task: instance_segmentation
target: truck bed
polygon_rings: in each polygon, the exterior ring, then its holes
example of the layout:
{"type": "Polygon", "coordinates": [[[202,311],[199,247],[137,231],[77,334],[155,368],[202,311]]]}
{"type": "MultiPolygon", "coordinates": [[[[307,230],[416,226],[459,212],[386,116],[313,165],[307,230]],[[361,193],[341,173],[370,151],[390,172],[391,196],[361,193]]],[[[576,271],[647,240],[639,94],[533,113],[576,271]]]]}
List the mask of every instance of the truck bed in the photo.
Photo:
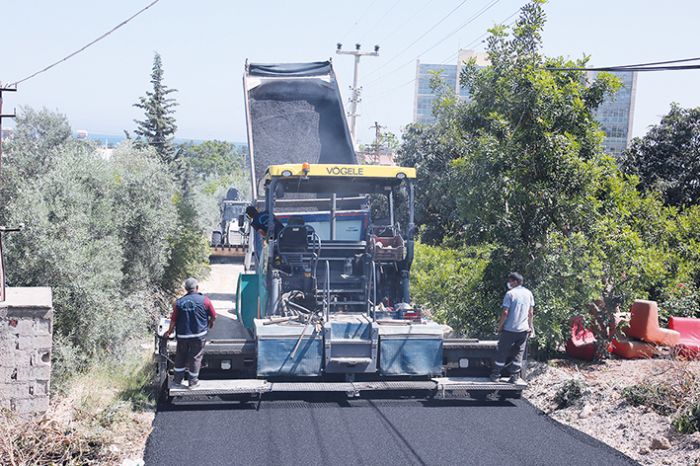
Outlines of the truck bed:
{"type": "Polygon", "coordinates": [[[331,62],[323,62],[282,64],[247,64],[244,79],[244,92],[246,103],[249,146],[249,157],[253,184],[260,180],[269,165],[284,163],[321,163],[356,164],[356,156],[346,120],[339,88],[331,62]]]}

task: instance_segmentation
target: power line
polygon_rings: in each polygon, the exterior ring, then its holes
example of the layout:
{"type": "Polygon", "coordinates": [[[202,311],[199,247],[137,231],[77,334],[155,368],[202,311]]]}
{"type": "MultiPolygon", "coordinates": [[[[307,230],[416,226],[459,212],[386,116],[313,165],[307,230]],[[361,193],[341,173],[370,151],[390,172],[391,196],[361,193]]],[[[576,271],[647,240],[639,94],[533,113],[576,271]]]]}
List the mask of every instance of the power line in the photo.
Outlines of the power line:
{"type": "Polygon", "coordinates": [[[399,31],[406,29],[406,23],[410,20],[419,15],[423,13],[435,0],[430,0],[424,3],[423,8],[422,8],[414,12],[414,14],[412,15],[390,32],[379,40],[378,43],[385,43],[388,39],[392,37],[399,31]]]}
{"type": "MultiPolygon", "coordinates": [[[[394,8],[402,1],[400,0],[396,0],[389,8],[388,10],[387,10],[375,21],[370,29],[370,31],[374,30],[379,25],[380,25],[383,20],[388,16],[390,12],[394,10],[394,8]]],[[[364,41],[367,35],[367,33],[366,33],[362,36],[362,41],[361,39],[360,43],[364,41]]]]}
{"type": "Polygon", "coordinates": [[[700,69],[700,64],[695,64],[693,65],[661,66],[642,67],[628,66],[598,67],[585,68],[577,67],[545,68],[550,71],[591,71],[614,72],[640,72],[663,71],[670,71],[691,70],[700,69]]]}
{"type": "Polygon", "coordinates": [[[368,74],[370,75],[374,74],[383,68],[396,59],[416,44],[428,34],[441,24],[447,19],[456,11],[464,5],[469,0],[462,0],[459,4],[444,16],[436,23],[427,30],[411,43],[392,58],[368,74]]]}
{"type": "Polygon", "coordinates": [[[658,65],[663,65],[670,64],[687,62],[700,60],[700,56],[696,58],[692,58],[680,59],[665,61],[653,62],[637,64],[629,65],[620,65],[613,67],[616,68],[642,67],[658,65]]]}
{"type": "Polygon", "coordinates": [[[652,62],[627,65],[620,65],[604,67],[592,67],[590,68],[576,67],[547,68],[548,70],[555,71],[618,71],[622,72],[641,71],[664,71],[685,70],[700,69],[700,64],[668,66],[657,66],[660,65],[669,65],[673,64],[700,61],[700,57],[693,58],[689,58],[652,62]]]}
{"type": "MultiPolygon", "coordinates": [[[[395,68],[387,74],[392,74],[408,65],[421,56],[432,50],[473,22],[498,3],[501,0],[492,0],[491,2],[471,17],[464,23],[456,29],[428,48],[415,57],[409,60],[395,68]]],[[[380,75],[380,76],[366,84],[369,85],[383,79],[385,75],[380,75]]],[[[512,15],[506,19],[510,19],[515,13],[516,15],[519,10],[512,15]]],[[[481,37],[488,34],[488,32],[479,36],[481,37]]]]}
{"type": "MultiPolygon", "coordinates": [[[[487,37],[490,33],[488,30],[473,40],[473,41],[463,47],[468,48],[473,46],[480,42],[483,38],[487,37]]],[[[459,54],[459,50],[456,52],[452,53],[449,57],[442,60],[441,62],[448,62],[456,58],[459,54]]],[[[517,10],[502,21],[500,24],[504,24],[518,14],[521,10],[517,10]]],[[[505,25],[508,27],[512,26],[516,22],[513,21],[505,25]]]]}
{"type": "Polygon", "coordinates": [[[351,32],[356,28],[359,23],[367,14],[374,6],[377,2],[379,0],[373,0],[368,6],[353,23],[347,31],[341,36],[341,40],[345,42],[345,40],[349,34],[351,32]]]}
{"type": "Polygon", "coordinates": [[[87,44],[63,58],[28,76],[11,84],[14,86],[33,78],[38,75],[47,71],[61,63],[66,61],[76,55],[80,53],[96,43],[100,41],[122,27],[135,18],[159,2],[161,0],[153,0],[152,2],[131,16],[100,36],[87,44]]]}
{"type": "MultiPolygon", "coordinates": [[[[376,101],[381,100],[398,90],[410,84],[415,82],[417,78],[415,77],[411,79],[380,94],[373,100],[376,101]]],[[[464,46],[467,48],[471,47],[478,43],[485,37],[489,35],[489,31],[483,33],[464,46]]],[[[459,54],[459,49],[457,52],[453,53],[447,58],[441,61],[444,63],[448,62],[456,58],[459,54]]],[[[516,11],[500,22],[501,25],[518,14],[520,10],[516,10],[516,11]]],[[[516,21],[512,21],[505,26],[512,26],[516,21]]],[[[375,80],[367,84],[378,81],[375,80]]]]}

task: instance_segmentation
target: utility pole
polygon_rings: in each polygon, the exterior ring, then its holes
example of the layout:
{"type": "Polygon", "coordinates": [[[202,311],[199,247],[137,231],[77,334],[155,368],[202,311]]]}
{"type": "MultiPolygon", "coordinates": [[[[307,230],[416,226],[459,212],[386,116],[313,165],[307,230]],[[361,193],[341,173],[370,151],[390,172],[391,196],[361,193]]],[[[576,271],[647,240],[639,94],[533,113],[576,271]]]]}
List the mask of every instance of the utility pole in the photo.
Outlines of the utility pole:
{"type": "Polygon", "coordinates": [[[375,129],[375,138],[373,146],[373,162],[378,165],[380,157],[381,141],[382,136],[381,131],[384,127],[380,125],[375,121],[373,125],[368,128],[375,129]]]}
{"type": "Polygon", "coordinates": [[[2,114],[3,92],[16,92],[17,90],[16,85],[12,86],[3,86],[0,82],[0,178],[2,173],[2,122],[3,118],[16,118],[16,111],[11,114],[2,114]]]}
{"type": "Polygon", "coordinates": [[[0,226],[0,303],[4,302],[6,298],[6,293],[5,286],[6,280],[5,276],[4,267],[2,245],[2,233],[16,232],[21,231],[24,227],[23,223],[20,226],[15,228],[11,228],[0,226]]]}
{"type": "MultiPolygon", "coordinates": [[[[6,279],[5,277],[2,246],[2,234],[8,232],[19,231],[21,228],[9,228],[0,226],[0,303],[4,302],[6,297],[5,287],[6,279]]],[[[16,92],[16,86],[4,86],[0,83],[0,178],[1,180],[2,166],[2,122],[3,118],[15,118],[16,113],[10,114],[3,114],[2,112],[3,92],[16,92]]]]}
{"type": "Polygon", "coordinates": [[[361,88],[358,84],[359,78],[359,68],[360,58],[363,56],[379,56],[379,45],[374,45],[374,51],[370,52],[360,50],[361,46],[359,43],[355,45],[355,50],[351,51],[343,51],[341,43],[337,43],[337,48],[336,53],[340,55],[350,55],[354,56],[354,71],[353,84],[351,88],[352,93],[349,101],[351,105],[351,109],[348,113],[350,120],[350,129],[353,142],[356,142],[356,130],[357,106],[361,99],[361,88]]]}

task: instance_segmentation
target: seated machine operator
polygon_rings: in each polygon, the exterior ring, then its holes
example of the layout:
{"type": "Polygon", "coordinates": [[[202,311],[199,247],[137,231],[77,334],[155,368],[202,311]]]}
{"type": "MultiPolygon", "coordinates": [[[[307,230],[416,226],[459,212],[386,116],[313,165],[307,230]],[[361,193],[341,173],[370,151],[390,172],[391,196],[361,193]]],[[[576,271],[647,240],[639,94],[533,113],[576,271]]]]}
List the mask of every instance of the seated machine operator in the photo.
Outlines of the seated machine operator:
{"type": "MultiPolygon", "coordinates": [[[[248,206],[246,209],[246,214],[251,221],[251,226],[261,234],[265,238],[267,238],[268,230],[267,232],[269,216],[270,214],[266,211],[260,212],[253,206],[248,206]]],[[[276,239],[284,226],[273,214],[274,230],[274,236],[276,239]]]]}

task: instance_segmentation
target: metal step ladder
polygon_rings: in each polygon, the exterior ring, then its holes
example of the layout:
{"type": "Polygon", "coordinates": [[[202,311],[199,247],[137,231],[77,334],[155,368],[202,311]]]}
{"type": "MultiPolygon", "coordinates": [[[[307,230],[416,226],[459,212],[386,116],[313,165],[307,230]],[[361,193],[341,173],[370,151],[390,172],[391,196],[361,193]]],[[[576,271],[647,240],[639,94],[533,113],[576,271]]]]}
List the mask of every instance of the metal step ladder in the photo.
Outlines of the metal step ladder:
{"type": "Polygon", "coordinates": [[[378,326],[363,315],[355,316],[332,316],[329,322],[325,325],[324,331],[325,373],[365,373],[376,372],[377,368],[378,338],[378,326]]]}

